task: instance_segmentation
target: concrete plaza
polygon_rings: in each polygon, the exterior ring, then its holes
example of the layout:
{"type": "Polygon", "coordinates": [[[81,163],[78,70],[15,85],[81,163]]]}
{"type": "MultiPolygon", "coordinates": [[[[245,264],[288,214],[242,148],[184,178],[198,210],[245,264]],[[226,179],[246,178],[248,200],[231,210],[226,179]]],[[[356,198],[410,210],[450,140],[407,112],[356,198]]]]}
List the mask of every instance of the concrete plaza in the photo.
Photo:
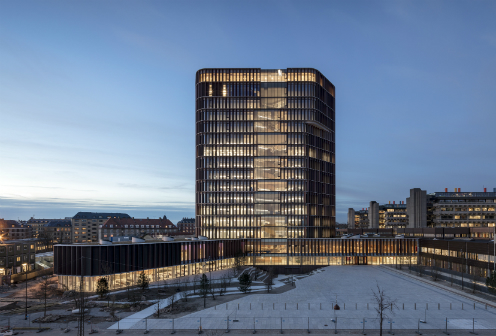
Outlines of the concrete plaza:
{"type": "MultiPolygon", "coordinates": [[[[397,309],[390,313],[391,319],[384,322],[383,327],[388,330],[391,325],[396,329],[431,329],[443,330],[447,327],[452,330],[459,329],[496,329],[496,309],[470,297],[435,286],[434,282],[400,273],[384,266],[330,266],[310,276],[297,279],[295,289],[276,295],[254,294],[221,305],[196,312],[174,320],[167,319],[137,318],[129,317],[121,321],[120,329],[172,329],[174,323],[174,329],[198,329],[201,324],[202,329],[264,329],[285,330],[364,329],[378,329],[379,325],[375,308],[377,307],[372,292],[378,284],[390,298],[396,301],[397,309]],[[337,311],[331,309],[336,302],[342,308],[337,311]],[[418,322],[426,319],[425,323],[418,322]]],[[[118,325],[113,325],[111,329],[116,329],[118,325]]],[[[278,279],[287,278],[281,275],[278,279]]]]}

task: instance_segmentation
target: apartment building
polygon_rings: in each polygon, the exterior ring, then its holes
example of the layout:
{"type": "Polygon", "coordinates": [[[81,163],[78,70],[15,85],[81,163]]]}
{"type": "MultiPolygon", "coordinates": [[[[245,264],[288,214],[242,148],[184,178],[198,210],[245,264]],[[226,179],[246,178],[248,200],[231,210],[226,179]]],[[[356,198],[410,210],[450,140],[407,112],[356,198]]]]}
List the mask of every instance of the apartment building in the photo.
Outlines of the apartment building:
{"type": "Polygon", "coordinates": [[[0,239],[3,240],[24,239],[32,237],[32,229],[29,225],[25,224],[21,224],[14,220],[10,220],[0,219],[0,239]]]}
{"type": "Polygon", "coordinates": [[[70,223],[71,217],[66,217],[63,219],[41,219],[32,217],[25,223],[28,225],[32,228],[32,237],[34,238],[38,238],[40,233],[44,230],[44,226],[49,223],[54,221],[69,220],[70,223]]]}
{"type": "Polygon", "coordinates": [[[128,214],[120,213],[103,213],[83,212],[79,212],[71,219],[72,229],[73,230],[72,237],[72,242],[76,243],[80,243],[97,242],[99,238],[99,226],[105,223],[108,219],[113,218],[131,218],[128,214]]]}
{"type": "MultiPolygon", "coordinates": [[[[44,224],[43,229],[46,233],[47,238],[50,238],[53,242],[53,244],[62,243],[68,243],[72,242],[72,225],[71,220],[52,220],[48,223],[44,224]]],[[[43,234],[40,235],[43,236],[43,234]]]]}
{"type": "Polygon", "coordinates": [[[184,218],[178,222],[177,225],[177,229],[180,231],[186,233],[184,234],[189,234],[194,235],[195,233],[195,219],[193,218],[184,218]]]}

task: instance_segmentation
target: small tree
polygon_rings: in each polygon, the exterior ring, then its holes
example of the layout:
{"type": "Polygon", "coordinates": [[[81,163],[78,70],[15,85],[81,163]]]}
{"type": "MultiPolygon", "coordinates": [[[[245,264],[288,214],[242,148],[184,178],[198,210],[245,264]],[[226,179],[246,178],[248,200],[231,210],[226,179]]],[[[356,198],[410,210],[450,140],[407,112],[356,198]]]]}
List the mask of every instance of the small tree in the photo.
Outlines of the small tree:
{"type": "Polygon", "coordinates": [[[215,283],[215,281],[211,281],[210,284],[209,288],[209,292],[211,295],[213,300],[215,300],[215,296],[216,290],[219,284],[215,283]]]}
{"type": "Polygon", "coordinates": [[[252,281],[250,275],[246,273],[242,273],[238,279],[239,281],[239,285],[238,289],[242,292],[246,294],[247,292],[251,291],[251,285],[252,281]]]}
{"type": "Polygon", "coordinates": [[[486,285],[488,289],[491,293],[496,294],[496,270],[491,273],[490,272],[490,276],[486,278],[486,285]]]}
{"type": "Polygon", "coordinates": [[[145,273],[143,270],[138,276],[137,285],[143,291],[144,291],[149,288],[149,284],[150,282],[149,278],[145,273]]]}
{"type": "Polygon", "coordinates": [[[106,277],[103,277],[99,279],[97,283],[97,287],[96,292],[100,297],[102,300],[109,292],[109,290],[108,281],[106,277]]]}
{"type": "Polygon", "coordinates": [[[235,254],[234,259],[234,268],[236,271],[236,272],[240,271],[243,265],[245,264],[244,255],[241,251],[239,251],[235,254]]]}
{"type": "Polygon", "coordinates": [[[115,304],[116,300],[116,296],[114,295],[110,296],[109,294],[109,306],[110,310],[109,313],[112,320],[113,321],[117,320],[116,319],[116,312],[117,308],[115,304]],[[110,305],[110,300],[112,301],[112,305],[110,305]]]}
{"type": "Polygon", "coordinates": [[[206,306],[206,298],[208,294],[209,288],[210,287],[208,277],[207,278],[206,274],[203,274],[200,281],[200,287],[199,289],[200,297],[203,297],[204,301],[204,309],[206,306]]]}
{"type": "Polygon", "coordinates": [[[173,310],[175,301],[175,294],[172,294],[169,298],[168,296],[167,302],[168,300],[168,306],[169,306],[171,311],[173,310]]]}
{"type": "Polygon", "coordinates": [[[181,287],[180,296],[184,301],[187,301],[190,294],[188,288],[188,283],[185,282],[181,287]]]}
{"type": "Polygon", "coordinates": [[[200,282],[200,276],[197,274],[196,274],[193,279],[193,293],[196,294],[197,287],[199,282],[200,282]]]}
{"type": "Polygon", "coordinates": [[[46,316],[47,306],[47,299],[51,298],[54,293],[55,295],[56,289],[52,286],[56,283],[52,280],[51,280],[49,276],[44,276],[41,278],[39,290],[37,291],[36,295],[44,304],[44,316],[46,316]]]}
{"type": "Polygon", "coordinates": [[[219,295],[223,295],[227,292],[227,288],[230,284],[230,279],[228,275],[226,274],[225,274],[221,277],[220,282],[220,288],[219,295]]]}
{"type": "Polygon", "coordinates": [[[391,299],[386,295],[384,290],[380,288],[377,283],[377,291],[372,290],[374,299],[375,299],[377,306],[375,309],[379,318],[380,326],[380,336],[382,336],[383,328],[383,320],[392,317],[388,314],[394,315],[393,309],[397,307],[395,301],[391,299]]]}
{"type": "Polygon", "coordinates": [[[157,318],[160,318],[160,298],[157,303],[156,314],[157,314],[157,318]]]}
{"type": "Polygon", "coordinates": [[[232,267],[227,270],[227,277],[230,279],[232,279],[236,277],[236,271],[234,267],[232,267]]]}

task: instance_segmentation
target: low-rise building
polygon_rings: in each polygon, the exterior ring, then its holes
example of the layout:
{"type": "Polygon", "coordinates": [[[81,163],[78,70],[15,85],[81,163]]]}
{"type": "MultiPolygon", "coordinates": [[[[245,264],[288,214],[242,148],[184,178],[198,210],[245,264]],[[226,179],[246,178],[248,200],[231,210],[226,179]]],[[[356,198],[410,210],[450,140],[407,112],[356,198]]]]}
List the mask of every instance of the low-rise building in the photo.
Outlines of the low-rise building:
{"type": "Polygon", "coordinates": [[[182,220],[177,223],[177,229],[180,231],[185,233],[186,234],[195,234],[195,219],[193,218],[183,218],[182,220]]]}
{"type": "Polygon", "coordinates": [[[115,218],[110,218],[99,226],[98,233],[99,239],[106,240],[110,240],[111,237],[120,236],[143,237],[147,235],[154,237],[155,236],[163,236],[178,231],[176,226],[164,216],[163,218],[155,219],[115,218]]]}
{"type": "Polygon", "coordinates": [[[33,270],[35,267],[36,241],[31,239],[24,240],[14,240],[4,241],[0,245],[0,276],[15,274],[23,272],[27,270],[33,270]]]}
{"type": "Polygon", "coordinates": [[[24,239],[32,237],[32,230],[30,226],[26,224],[21,224],[14,220],[8,220],[0,219],[0,231],[1,239],[3,240],[24,239]]]}
{"type": "Polygon", "coordinates": [[[82,212],[78,212],[72,219],[71,221],[73,233],[72,234],[72,241],[75,243],[80,243],[97,242],[99,238],[98,231],[99,233],[99,226],[105,223],[108,219],[113,218],[131,218],[128,214],[120,213],[104,213],[82,212]]]}

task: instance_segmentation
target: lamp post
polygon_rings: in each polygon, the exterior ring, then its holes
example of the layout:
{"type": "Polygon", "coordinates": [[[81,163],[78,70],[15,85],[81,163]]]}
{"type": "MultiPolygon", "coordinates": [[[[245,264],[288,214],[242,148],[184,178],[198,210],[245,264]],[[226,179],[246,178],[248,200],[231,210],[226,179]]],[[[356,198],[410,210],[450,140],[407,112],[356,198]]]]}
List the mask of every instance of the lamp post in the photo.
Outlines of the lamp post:
{"type": "Polygon", "coordinates": [[[211,258],[210,256],[207,258],[209,270],[210,285],[212,285],[211,282],[211,258]]]}
{"type": "Polygon", "coordinates": [[[27,264],[24,264],[22,265],[26,267],[25,271],[26,273],[26,278],[25,295],[25,320],[29,319],[28,318],[27,310],[28,304],[28,296],[27,285],[28,277],[27,264]]]}
{"type": "MultiPolygon", "coordinates": [[[[462,292],[464,287],[463,286],[464,285],[463,278],[463,259],[462,262],[461,266],[462,275],[462,292]]],[[[463,255],[463,251],[461,248],[460,253],[461,251],[461,255],[463,255]]]]}

